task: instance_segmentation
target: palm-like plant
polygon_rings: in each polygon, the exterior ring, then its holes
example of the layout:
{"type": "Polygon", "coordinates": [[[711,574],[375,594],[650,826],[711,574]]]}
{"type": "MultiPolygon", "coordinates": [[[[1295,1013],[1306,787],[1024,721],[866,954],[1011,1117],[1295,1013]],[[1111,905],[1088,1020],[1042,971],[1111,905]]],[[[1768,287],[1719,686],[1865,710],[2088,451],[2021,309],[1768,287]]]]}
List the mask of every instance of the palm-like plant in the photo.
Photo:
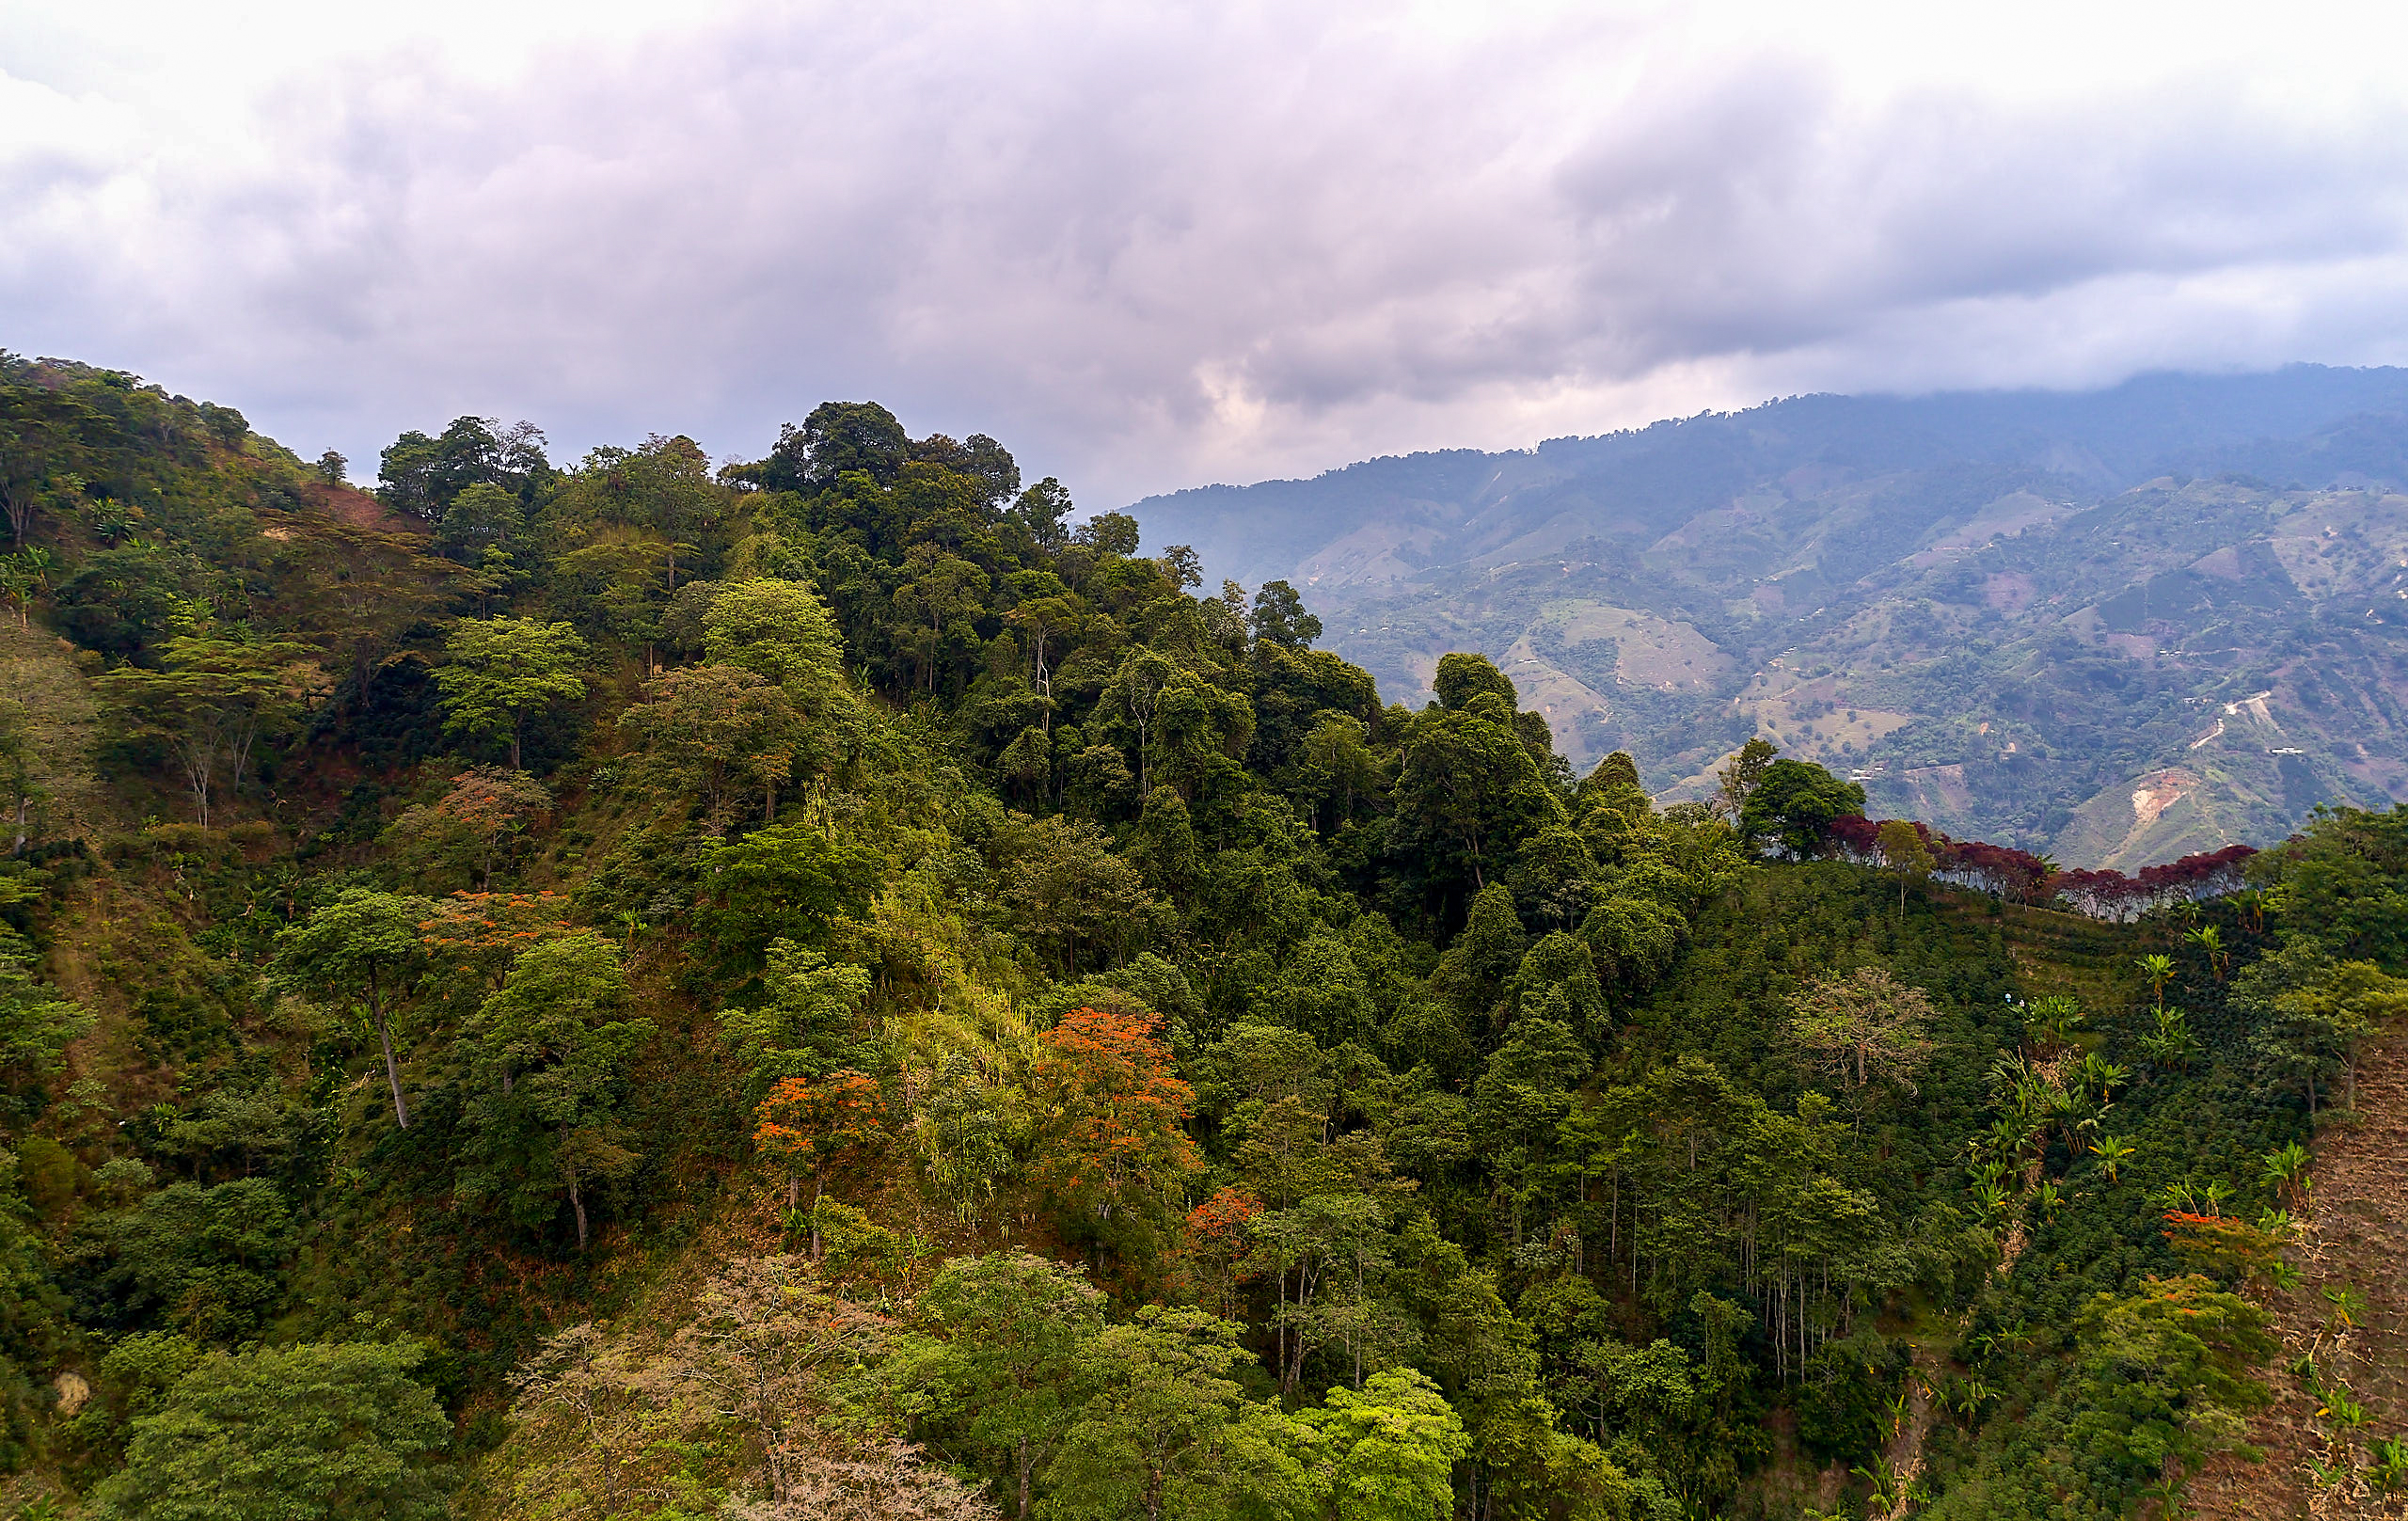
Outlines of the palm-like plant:
{"type": "Polygon", "coordinates": [[[2263,1158],[2263,1178],[2282,1198],[2293,1204],[2304,1200],[2312,1185],[2311,1166],[2313,1155],[2296,1141],[2291,1141],[2263,1158]]]}
{"type": "Polygon", "coordinates": [[[2169,1007],[2161,1004],[2153,1010],[2155,1029],[2137,1042],[2141,1051],[2152,1063],[2168,1068],[2186,1068],[2196,1053],[2197,1044],[2190,1030],[2185,1012],[2178,1007],[2169,1007]]]}
{"type": "Polygon", "coordinates": [[[2176,966],[2171,957],[2161,952],[2137,958],[2137,964],[2151,983],[2153,1002],[2162,1003],[2163,990],[2176,974],[2176,966]]]}
{"type": "Polygon", "coordinates": [[[2108,1135],[2097,1135],[2093,1139],[2088,1149],[2098,1160],[2111,1185],[2118,1182],[2120,1166],[2133,1156],[2137,1149],[2132,1143],[2119,1137],[2108,1135]]]}

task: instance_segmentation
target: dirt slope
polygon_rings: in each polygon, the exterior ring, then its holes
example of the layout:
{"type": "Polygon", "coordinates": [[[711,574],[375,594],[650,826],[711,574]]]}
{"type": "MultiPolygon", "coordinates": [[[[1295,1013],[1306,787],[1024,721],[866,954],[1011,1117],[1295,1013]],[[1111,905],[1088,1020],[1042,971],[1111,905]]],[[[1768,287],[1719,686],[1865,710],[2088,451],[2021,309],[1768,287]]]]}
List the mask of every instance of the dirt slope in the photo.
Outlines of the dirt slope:
{"type": "Polygon", "coordinates": [[[2408,1436],[2408,1028],[2394,1028],[2374,1047],[2359,1080],[2357,1120],[2328,1127],[2318,1141],[2313,1195],[2301,1244],[2302,1283],[2270,1301],[2285,1348],[2269,1377],[2277,1402],[2253,1421],[2246,1441],[2266,1454],[2258,1464],[2226,1453],[2203,1473],[2192,1491],[2198,1517],[2253,1521],[2303,1517],[2330,1521],[2408,1518],[2408,1481],[2386,1492],[2368,1481],[2368,1448],[2375,1439],[2408,1436]],[[2345,1440],[2333,1405],[2319,1398],[2318,1386],[2330,1394],[2344,1386],[2369,1418],[2345,1440]],[[2327,1290],[2363,1301],[2346,1320],[2327,1290]],[[2307,1356],[2315,1360],[2310,1377],[2291,1370],[2307,1356]]]}

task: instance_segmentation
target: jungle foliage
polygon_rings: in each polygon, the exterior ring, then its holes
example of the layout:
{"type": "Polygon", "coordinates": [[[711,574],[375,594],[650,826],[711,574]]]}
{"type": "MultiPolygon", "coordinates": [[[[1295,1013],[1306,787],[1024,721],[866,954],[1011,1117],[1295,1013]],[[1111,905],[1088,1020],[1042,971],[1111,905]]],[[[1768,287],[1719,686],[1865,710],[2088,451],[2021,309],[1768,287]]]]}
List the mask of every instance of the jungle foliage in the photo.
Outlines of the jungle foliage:
{"type": "Polygon", "coordinates": [[[691,440],[658,437],[556,467],[536,432],[467,418],[388,450],[379,499],[131,376],[11,360],[5,403],[50,449],[15,531],[49,558],[27,606],[115,705],[94,763],[119,813],[95,837],[63,837],[37,795],[0,905],[0,1461],[110,1515],[1015,1516],[1623,1518],[1801,1515],[1822,1481],[1858,1514],[2116,1516],[2234,1437],[2267,1343],[2252,1286],[2278,1275],[2295,1177],[2269,1163],[2352,1099],[2363,1045],[2401,1006],[2408,814],[2327,813],[2250,864],[2254,888],[2111,925],[2008,903],[1938,879],[1913,831],[1878,832],[1881,865],[1836,858],[1863,793],[1818,766],[1751,746],[1713,802],[1656,808],[1621,753],[1576,777],[1495,664],[1450,654],[1422,709],[1383,704],[1283,583],[1207,592],[1182,549],[1145,558],[1129,517],[1087,517],[990,437],[916,439],[875,404],[823,404],[757,462],[714,470],[691,440]]]}

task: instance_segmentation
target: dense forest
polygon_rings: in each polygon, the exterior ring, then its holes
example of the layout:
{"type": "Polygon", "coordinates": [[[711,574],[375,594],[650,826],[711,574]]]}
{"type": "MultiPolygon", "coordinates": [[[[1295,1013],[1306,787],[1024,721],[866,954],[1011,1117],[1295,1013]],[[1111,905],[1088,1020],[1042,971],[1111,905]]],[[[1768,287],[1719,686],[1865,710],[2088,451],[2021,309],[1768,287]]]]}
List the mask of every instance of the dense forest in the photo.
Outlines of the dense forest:
{"type": "Polygon", "coordinates": [[[0,868],[0,1502],[23,1517],[1175,1518],[1520,1521],[2172,1515],[2190,1478],[2282,1386],[2315,1390],[2329,1486],[2381,1501],[2408,1483],[2408,1418],[2345,1331],[2382,1310],[2299,1250],[2321,1128],[2355,1119],[2362,1075],[2408,1000],[2408,811],[2321,810],[2287,844],[2119,888],[1864,812],[1862,788],[1759,739],[1726,757],[1711,800],[1658,808],[1620,752],[1577,775],[1505,673],[1470,653],[1438,661],[1427,706],[1385,705],[1287,583],[1206,588],[1191,550],[1144,555],[1131,516],[1087,515],[987,436],[914,438],[878,404],[824,404],[754,462],[719,467],[684,436],[552,463],[539,431],[467,418],[385,450],[372,494],[252,433],[244,418],[112,371],[8,357],[1,379],[0,794],[14,837],[0,868]],[[2298,1362],[2277,1356],[2276,1317],[2306,1304],[2339,1328],[2298,1362]]]}

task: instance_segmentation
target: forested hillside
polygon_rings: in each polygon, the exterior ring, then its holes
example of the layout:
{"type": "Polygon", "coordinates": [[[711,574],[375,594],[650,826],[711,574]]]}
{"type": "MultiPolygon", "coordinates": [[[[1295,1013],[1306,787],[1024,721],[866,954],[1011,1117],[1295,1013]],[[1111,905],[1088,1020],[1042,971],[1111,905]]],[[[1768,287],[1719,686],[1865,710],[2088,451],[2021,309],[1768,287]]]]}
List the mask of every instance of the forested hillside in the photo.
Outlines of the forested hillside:
{"type": "Polygon", "coordinates": [[[1512,677],[1577,766],[1624,748],[1662,800],[1702,796],[1721,755],[1754,734],[1851,774],[1883,808],[2085,867],[2131,867],[2234,843],[2272,844],[2318,802],[2382,807],[2408,798],[2408,372],[2298,367],[2261,376],[2147,376],[2104,392],[1800,398],[1513,453],[1456,452],[1369,462],[1309,480],[1187,491],[1137,504],[1154,543],[1187,540],[1230,575],[1291,578],[1331,626],[1332,645],[1399,696],[1426,689],[1437,657],[1453,649],[1486,653],[1512,677]]]}
{"type": "Polygon", "coordinates": [[[465,418],[387,449],[374,491],[132,375],[10,357],[0,384],[0,480],[11,532],[0,649],[0,800],[15,828],[0,869],[0,1514],[123,1518],[391,1517],[1608,1521],[2169,1514],[2203,1463],[2246,1461],[2270,1401],[2305,1402],[2315,1440],[2270,1457],[2333,1514],[2408,1503],[2408,1415],[2381,1352],[2408,1332],[2396,1279],[2359,1282],[2316,1234],[2319,1136],[2399,1121],[2385,1042],[2408,1011],[2408,811],[2325,810],[2277,848],[2110,880],[1866,812],[1864,787],[1765,741],[1717,755],[1705,797],[1658,807],[1625,753],[1576,769],[1516,682],[1478,654],[1436,660],[1426,706],[1385,703],[1286,582],[1205,588],[1192,548],[1144,555],[1131,516],[1087,517],[990,438],[914,437],[875,404],[827,403],[739,467],[673,436],[554,464],[538,431],[465,418]]]}

